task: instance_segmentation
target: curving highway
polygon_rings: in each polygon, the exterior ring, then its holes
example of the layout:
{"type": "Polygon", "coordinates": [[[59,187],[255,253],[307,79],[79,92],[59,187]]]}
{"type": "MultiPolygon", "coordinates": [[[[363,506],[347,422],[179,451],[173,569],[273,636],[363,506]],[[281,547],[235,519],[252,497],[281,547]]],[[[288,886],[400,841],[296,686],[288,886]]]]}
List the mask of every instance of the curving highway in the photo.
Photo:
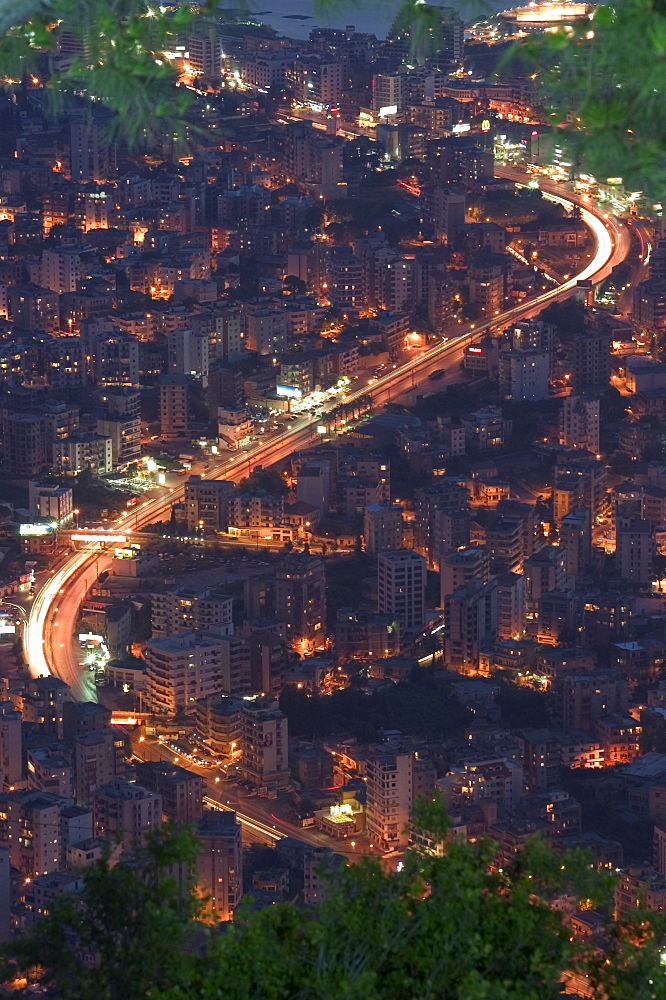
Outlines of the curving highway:
{"type": "MultiPolygon", "coordinates": [[[[491,320],[464,326],[457,335],[439,343],[374,382],[370,389],[365,385],[351,392],[347,398],[350,403],[371,391],[374,402],[386,402],[408,391],[437,369],[460,362],[465,347],[489,331],[535,315],[551,303],[564,300],[575,293],[581,280],[601,281],[628,254],[630,241],[626,227],[588,202],[550,184],[542,184],[543,195],[570,208],[578,204],[583,220],[594,236],[595,249],[590,261],[582,271],[555,288],[509,310],[491,320]]],[[[75,697],[81,700],[97,700],[91,674],[82,671],[72,637],[80,605],[87,591],[99,574],[109,567],[113,555],[98,543],[90,543],[88,547],[74,553],[55,570],[35,598],[25,632],[24,643],[30,676],[57,675],[70,686],[75,697]]],[[[266,466],[281,461],[297,449],[306,447],[315,435],[316,425],[326,419],[299,418],[281,434],[257,443],[253,448],[215,465],[206,474],[207,478],[222,478],[238,481],[258,465],[266,466]]],[[[184,484],[144,504],[131,513],[124,514],[117,522],[118,532],[129,532],[168,516],[171,505],[184,499],[184,484]]],[[[497,173],[525,184],[525,174],[497,169],[497,173]]]]}

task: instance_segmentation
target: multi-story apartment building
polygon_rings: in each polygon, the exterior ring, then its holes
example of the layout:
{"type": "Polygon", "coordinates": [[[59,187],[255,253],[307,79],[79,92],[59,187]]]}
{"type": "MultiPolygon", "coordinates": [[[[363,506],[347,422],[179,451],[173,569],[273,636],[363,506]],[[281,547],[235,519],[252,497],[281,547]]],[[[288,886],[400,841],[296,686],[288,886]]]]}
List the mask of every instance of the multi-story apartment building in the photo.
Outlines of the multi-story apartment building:
{"type": "Polygon", "coordinates": [[[161,437],[167,440],[182,438],[187,436],[189,427],[187,394],[188,388],[187,376],[174,374],[161,377],[159,384],[159,409],[160,431],[161,437]]]}
{"type": "Polygon", "coordinates": [[[202,479],[198,474],[189,477],[185,484],[185,504],[189,531],[193,532],[199,529],[206,531],[218,531],[225,530],[228,524],[228,502],[234,496],[235,486],[233,482],[225,480],[202,479]]]}
{"type": "Polygon", "coordinates": [[[122,779],[117,779],[96,788],[94,795],[94,808],[95,824],[97,835],[121,842],[124,850],[130,850],[143,845],[148,834],[162,825],[162,800],[160,795],[122,779]]]}
{"type": "Polygon", "coordinates": [[[154,637],[166,636],[182,632],[202,631],[214,625],[219,635],[233,633],[232,598],[214,591],[210,588],[197,588],[184,585],[161,591],[150,592],[152,633],[154,637]]]}
{"type": "Polygon", "coordinates": [[[243,779],[250,782],[254,787],[275,790],[286,787],[289,779],[288,754],[288,721],[279,708],[277,701],[268,697],[258,696],[252,699],[243,699],[241,714],[241,730],[240,745],[242,753],[239,763],[240,772],[243,779]]]}
{"type": "Polygon", "coordinates": [[[135,764],[135,774],[139,785],[160,796],[162,803],[163,816],[177,824],[190,824],[202,818],[203,810],[204,782],[202,776],[192,771],[166,761],[155,761],[149,760],[135,764]]]}
{"type": "Polygon", "coordinates": [[[236,694],[247,690],[249,679],[249,650],[245,641],[226,634],[226,626],[222,625],[220,634],[213,628],[205,632],[186,632],[164,637],[155,637],[146,644],[144,655],[147,664],[146,699],[153,711],[173,715],[182,707],[191,705],[199,699],[219,694],[236,694]]]}
{"type": "Polygon", "coordinates": [[[367,505],[364,510],[363,532],[366,552],[370,555],[376,556],[381,552],[400,549],[402,545],[403,533],[403,513],[400,505],[385,500],[378,503],[367,505]]]}
{"type": "Polygon", "coordinates": [[[205,898],[215,920],[230,921],[240,901],[243,889],[241,824],[237,820],[235,812],[206,810],[198,821],[195,832],[200,848],[197,858],[198,887],[205,898]]]}
{"type": "Polygon", "coordinates": [[[485,583],[480,579],[472,579],[458,588],[453,594],[444,597],[444,637],[443,646],[445,663],[448,668],[465,672],[477,670],[479,661],[479,654],[485,647],[489,647],[497,636],[498,595],[496,578],[492,578],[489,582],[485,583]]]}
{"type": "Polygon", "coordinates": [[[278,620],[285,622],[287,642],[298,644],[298,648],[303,649],[324,645],[325,640],[326,586],[324,565],[321,558],[306,553],[289,555],[276,570],[275,579],[275,614],[278,620]]]}
{"type": "Polygon", "coordinates": [[[278,527],[282,524],[284,516],[284,501],[282,497],[262,490],[253,490],[231,495],[227,502],[227,518],[229,527],[240,529],[245,528],[278,527]]]}
{"type": "Polygon", "coordinates": [[[380,750],[368,759],[366,769],[367,784],[366,789],[366,821],[368,834],[373,843],[384,851],[399,850],[407,846],[409,838],[409,826],[410,812],[413,801],[413,769],[412,754],[404,752],[394,753],[384,752],[380,750]]]}
{"type": "Polygon", "coordinates": [[[564,398],[561,415],[560,434],[560,443],[568,447],[584,449],[594,454],[598,454],[600,441],[600,405],[599,398],[594,396],[586,396],[572,395],[564,398]]]}
{"type": "Polygon", "coordinates": [[[417,628],[423,625],[425,620],[425,592],[427,573],[425,557],[410,549],[399,550],[380,553],[378,559],[378,609],[380,613],[390,615],[399,621],[403,628],[417,628]]]}

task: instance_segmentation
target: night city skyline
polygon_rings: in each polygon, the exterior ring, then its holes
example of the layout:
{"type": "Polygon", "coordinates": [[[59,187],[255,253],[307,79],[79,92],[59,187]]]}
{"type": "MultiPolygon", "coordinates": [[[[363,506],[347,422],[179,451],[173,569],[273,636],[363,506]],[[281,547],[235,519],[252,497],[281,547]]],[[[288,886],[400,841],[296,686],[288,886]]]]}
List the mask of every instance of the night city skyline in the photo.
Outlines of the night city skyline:
{"type": "Polygon", "coordinates": [[[297,997],[396,998],[661,997],[666,927],[666,266],[660,90],[626,63],[632,37],[656,39],[627,8],[549,0],[495,13],[412,1],[390,10],[280,6],[264,10],[71,0],[0,15],[0,935],[7,958],[5,991],[64,998],[297,997]]]}

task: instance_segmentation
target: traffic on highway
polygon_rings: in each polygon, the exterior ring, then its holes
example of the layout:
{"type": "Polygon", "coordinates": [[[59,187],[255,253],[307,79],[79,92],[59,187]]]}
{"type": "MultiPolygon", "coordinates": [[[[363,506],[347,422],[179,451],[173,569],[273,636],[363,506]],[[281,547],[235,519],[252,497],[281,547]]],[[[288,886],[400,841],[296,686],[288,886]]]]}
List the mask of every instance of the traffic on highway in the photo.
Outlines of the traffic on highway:
{"type": "MultiPolygon", "coordinates": [[[[401,365],[376,378],[370,388],[366,385],[348,390],[344,402],[350,403],[371,392],[374,405],[390,401],[460,361],[465,347],[491,330],[504,328],[510,323],[534,316],[550,304],[571,297],[580,287],[580,282],[599,282],[628,254],[630,239],[628,230],[622,223],[591,205],[589,200],[558,189],[553,184],[543,184],[544,196],[571,209],[578,204],[581,218],[592,232],[596,249],[584,269],[558,286],[491,319],[466,325],[459,334],[443,340],[401,365]]],[[[94,682],[90,674],[81,669],[72,637],[80,605],[91,585],[101,572],[108,568],[113,555],[101,540],[84,541],[84,547],[68,556],[50,575],[35,597],[25,632],[25,650],[31,676],[56,675],[68,684],[78,699],[97,700],[94,682]]],[[[326,414],[338,405],[339,400],[334,397],[324,403],[315,419],[309,414],[300,415],[279,434],[254,442],[252,446],[212,465],[202,476],[238,481],[259,465],[267,466],[280,462],[296,450],[306,447],[326,429],[326,414]]],[[[168,517],[172,504],[183,500],[185,485],[179,485],[121,515],[113,526],[113,532],[127,536],[143,526],[168,517]]],[[[497,171],[523,184],[526,177],[515,171],[497,171]]]]}

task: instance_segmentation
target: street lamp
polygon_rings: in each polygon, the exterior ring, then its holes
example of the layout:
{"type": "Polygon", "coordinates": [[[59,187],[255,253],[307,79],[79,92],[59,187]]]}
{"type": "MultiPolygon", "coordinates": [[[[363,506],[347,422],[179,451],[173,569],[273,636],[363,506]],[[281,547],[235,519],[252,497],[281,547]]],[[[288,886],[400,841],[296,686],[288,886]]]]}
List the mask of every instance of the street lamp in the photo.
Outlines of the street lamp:
{"type": "Polygon", "coordinates": [[[75,526],[78,531],[79,525],[79,518],[80,510],[78,509],[73,509],[73,513],[75,516],[76,521],[75,526]]]}

